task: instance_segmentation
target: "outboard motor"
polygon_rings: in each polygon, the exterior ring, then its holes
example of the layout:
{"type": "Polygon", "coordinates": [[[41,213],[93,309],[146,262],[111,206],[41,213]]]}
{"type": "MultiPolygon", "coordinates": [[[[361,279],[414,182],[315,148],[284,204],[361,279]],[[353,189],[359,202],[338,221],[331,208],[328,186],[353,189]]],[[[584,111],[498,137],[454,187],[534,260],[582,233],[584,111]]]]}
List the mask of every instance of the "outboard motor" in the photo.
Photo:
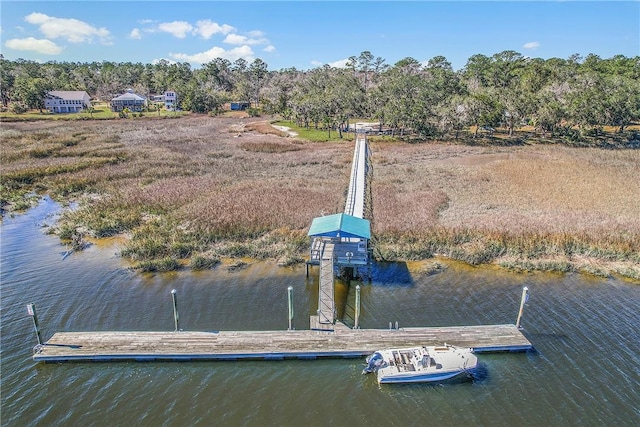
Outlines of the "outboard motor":
{"type": "Polygon", "coordinates": [[[367,358],[367,366],[363,369],[362,374],[368,374],[374,372],[383,365],[384,365],[384,361],[383,356],[378,352],[376,352],[367,358]]]}

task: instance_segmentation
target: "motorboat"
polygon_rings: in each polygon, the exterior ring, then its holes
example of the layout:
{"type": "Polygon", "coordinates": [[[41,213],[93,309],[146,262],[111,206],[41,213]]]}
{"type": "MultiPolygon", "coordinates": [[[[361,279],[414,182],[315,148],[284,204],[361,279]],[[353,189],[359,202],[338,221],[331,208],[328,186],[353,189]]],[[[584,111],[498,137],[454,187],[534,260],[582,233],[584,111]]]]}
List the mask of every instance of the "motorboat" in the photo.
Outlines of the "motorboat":
{"type": "Polygon", "coordinates": [[[463,377],[471,377],[478,364],[478,360],[472,349],[457,347],[445,344],[441,346],[425,346],[406,348],[378,350],[366,358],[367,366],[363,369],[363,374],[376,373],[378,383],[412,383],[442,381],[463,377]]]}

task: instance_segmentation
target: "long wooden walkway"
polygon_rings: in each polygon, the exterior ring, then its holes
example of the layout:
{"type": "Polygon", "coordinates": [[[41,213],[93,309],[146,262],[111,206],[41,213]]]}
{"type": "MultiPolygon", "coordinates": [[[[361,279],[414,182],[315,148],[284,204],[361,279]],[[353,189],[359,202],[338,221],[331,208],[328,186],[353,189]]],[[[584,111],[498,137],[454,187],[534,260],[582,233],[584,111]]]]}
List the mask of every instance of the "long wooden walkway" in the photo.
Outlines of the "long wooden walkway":
{"type": "Polygon", "coordinates": [[[178,361],[201,360],[265,360],[363,357],[378,349],[393,347],[407,347],[421,345],[449,344],[473,348],[476,352],[525,351],[532,348],[531,344],[514,325],[503,325],[388,329],[350,329],[341,324],[334,332],[323,332],[307,330],[276,331],[164,332],[59,332],[54,334],[45,345],[36,347],[33,357],[36,362],[57,362],[74,361],[81,362],[116,361],[178,361]]]}
{"type": "Polygon", "coordinates": [[[346,214],[364,219],[366,187],[366,181],[368,170],[368,160],[369,152],[368,145],[365,134],[356,134],[355,146],[350,179],[344,212],[346,214]]]}

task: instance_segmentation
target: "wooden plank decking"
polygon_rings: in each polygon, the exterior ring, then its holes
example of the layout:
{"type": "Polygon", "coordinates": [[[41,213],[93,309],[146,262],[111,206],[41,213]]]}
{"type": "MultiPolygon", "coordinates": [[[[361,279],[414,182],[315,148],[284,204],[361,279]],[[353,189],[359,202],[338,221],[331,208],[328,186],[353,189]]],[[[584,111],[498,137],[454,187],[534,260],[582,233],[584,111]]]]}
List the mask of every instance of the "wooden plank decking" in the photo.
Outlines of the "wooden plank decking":
{"type": "Polygon", "coordinates": [[[531,344],[514,325],[486,325],[480,326],[405,328],[388,330],[384,329],[351,329],[341,326],[332,332],[305,330],[278,331],[162,332],[135,331],[123,332],[59,332],[54,334],[45,345],[36,347],[33,358],[37,362],[94,361],[159,361],[222,360],[265,360],[363,357],[380,348],[441,344],[445,342],[450,344],[474,348],[476,352],[499,351],[525,351],[532,348],[531,344]]]}
{"type": "Polygon", "coordinates": [[[334,277],[333,254],[334,244],[330,243],[325,243],[323,247],[320,267],[319,290],[318,313],[319,323],[326,324],[333,324],[335,320],[335,315],[336,311],[335,307],[334,290],[334,277]]]}

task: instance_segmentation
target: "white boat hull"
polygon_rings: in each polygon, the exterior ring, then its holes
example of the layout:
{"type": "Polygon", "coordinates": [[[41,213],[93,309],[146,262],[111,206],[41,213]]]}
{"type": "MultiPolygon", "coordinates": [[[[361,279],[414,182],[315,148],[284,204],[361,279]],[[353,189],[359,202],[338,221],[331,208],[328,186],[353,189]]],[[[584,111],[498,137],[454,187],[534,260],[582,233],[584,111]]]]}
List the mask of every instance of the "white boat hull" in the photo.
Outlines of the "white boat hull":
{"type": "Polygon", "coordinates": [[[380,350],[371,355],[367,360],[368,365],[362,373],[376,373],[378,383],[416,383],[445,381],[462,377],[470,377],[477,366],[477,358],[471,349],[443,345],[445,346],[421,347],[380,350]]]}

